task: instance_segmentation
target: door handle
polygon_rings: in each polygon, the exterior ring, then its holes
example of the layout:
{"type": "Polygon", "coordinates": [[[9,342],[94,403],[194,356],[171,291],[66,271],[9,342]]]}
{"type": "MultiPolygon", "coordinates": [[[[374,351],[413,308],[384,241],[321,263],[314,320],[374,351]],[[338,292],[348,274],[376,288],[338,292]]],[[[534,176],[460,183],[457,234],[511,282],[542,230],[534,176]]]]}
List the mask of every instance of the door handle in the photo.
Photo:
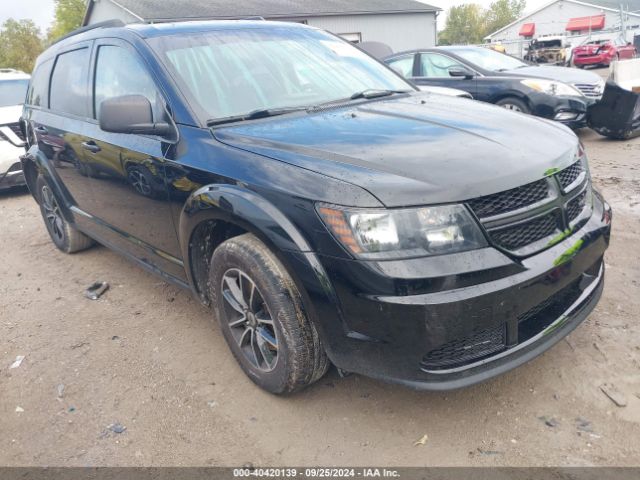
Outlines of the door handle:
{"type": "Polygon", "coordinates": [[[97,153],[101,151],[101,149],[95,142],[91,141],[87,142],[82,142],[82,147],[86,150],[92,153],[97,153]]]}
{"type": "Polygon", "coordinates": [[[48,134],[48,130],[44,127],[43,126],[39,126],[35,128],[34,127],[34,131],[39,134],[46,135],[48,134]]]}

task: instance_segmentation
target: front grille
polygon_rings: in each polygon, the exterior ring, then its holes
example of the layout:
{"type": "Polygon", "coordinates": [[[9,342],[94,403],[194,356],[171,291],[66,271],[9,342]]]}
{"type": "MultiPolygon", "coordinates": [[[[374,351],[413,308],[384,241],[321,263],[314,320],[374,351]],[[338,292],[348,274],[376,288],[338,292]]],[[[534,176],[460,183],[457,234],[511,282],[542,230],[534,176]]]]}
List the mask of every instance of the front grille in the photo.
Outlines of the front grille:
{"type": "Polygon", "coordinates": [[[503,324],[487,329],[477,329],[469,336],[451,341],[431,351],[424,356],[421,363],[422,369],[432,371],[460,367],[488,356],[496,354],[505,349],[506,343],[506,331],[505,324],[503,324]]]}
{"type": "Polygon", "coordinates": [[[586,96],[593,98],[600,98],[603,94],[603,89],[602,85],[598,83],[592,84],[577,83],[573,85],[586,96]]]}
{"type": "Polygon", "coordinates": [[[542,241],[567,230],[570,223],[577,219],[586,206],[588,188],[582,193],[567,203],[565,196],[569,190],[585,185],[586,173],[585,162],[578,160],[568,167],[541,180],[509,190],[469,200],[467,204],[485,227],[490,238],[495,246],[521,256],[533,254],[554,244],[542,241]],[[566,210],[566,217],[560,214],[562,209],[566,210]]]}
{"type": "Polygon", "coordinates": [[[486,196],[477,198],[469,201],[469,205],[476,215],[481,219],[517,210],[537,203],[549,197],[549,187],[546,178],[538,181],[509,190],[486,196]]]}
{"type": "Polygon", "coordinates": [[[25,141],[25,137],[21,130],[20,125],[19,123],[14,123],[7,125],[13,132],[15,135],[23,141],[25,141]]]}
{"type": "Polygon", "coordinates": [[[570,185],[576,181],[584,169],[581,161],[579,161],[557,174],[557,177],[563,189],[567,189],[570,185]]]}
{"type": "Polygon", "coordinates": [[[542,331],[559,318],[580,296],[583,290],[580,285],[584,277],[581,276],[576,280],[529,310],[518,316],[518,344],[528,340],[542,331]]]}
{"type": "Polygon", "coordinates": [[[558,232],[558,223],[556,213],[553,212],[544,216],[528,221],[497,230],[489,231],[490,235],[494,242],[501,247],[508,250],[518,250],[526,246],[543,239],[552,236],[558,232]]]}
{"type": "Polygon", "coordinates": [[[580,214],[584,209],[586,205],[587,192],[586,190],[569,202],[566,209],[568,220],[569,222],[573,222],[580,214]]]}

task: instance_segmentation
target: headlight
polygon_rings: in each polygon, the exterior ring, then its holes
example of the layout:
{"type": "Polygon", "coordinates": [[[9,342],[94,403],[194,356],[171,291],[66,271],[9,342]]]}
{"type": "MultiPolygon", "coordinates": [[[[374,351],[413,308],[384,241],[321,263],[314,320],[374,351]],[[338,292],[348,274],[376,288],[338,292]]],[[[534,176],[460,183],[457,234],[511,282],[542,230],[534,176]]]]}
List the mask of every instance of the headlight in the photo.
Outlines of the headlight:
{"type": "Polygon", "coordinates": [[[538,79],[527,79],[520,82],[523,84],[539,92],[554,96],[577,96],[582,97],[583,95],[579,90],[565,83],[538,79]]]}
{"type": "Polygon", "coordinates": [[[407,258],[451,253],[481,248],[487,245],[485,238],[478,225],[464,206],[457,205],[391,210],[371,210],[345,209],[338,207],[319,205],[317,209],[323,221],[336,238],[354,255],[365,259],[407,258]]]}

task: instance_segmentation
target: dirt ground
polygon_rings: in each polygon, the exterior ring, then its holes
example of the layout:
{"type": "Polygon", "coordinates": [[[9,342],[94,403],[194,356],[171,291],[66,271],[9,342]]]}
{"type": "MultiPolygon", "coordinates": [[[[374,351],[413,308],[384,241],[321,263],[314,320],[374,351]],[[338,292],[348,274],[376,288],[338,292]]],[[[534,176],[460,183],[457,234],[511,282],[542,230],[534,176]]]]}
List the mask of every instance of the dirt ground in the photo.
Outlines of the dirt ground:
{"type": "Polygon", "coordinates": [[[576,465],[640,465],[640,266],[640,139],[619,142],[606,140],[587,130],[580,134],[588,149],[594,180],[614,208],[614,232],[607,258],[607,285],[602,301],[588,320],[565,340],[537,359],[488,383],[450,393],[422,393],[356,376],[340,379],[334,369],[316,385],[293,397],[277,398],[259,390],[241,373],[208,312],[185,292],[165,283],[101,246],[73,256],[62,255],[50,242],[33,199],[23,191],[0,196],[0,465],[99,466],[267,465],[512,466],[576,465]],[[99,278],[108,281],[112,287],[97,303],[83,298],[83,289],[99,278]],[[617,406],[599,388],[605,383],[614,385],[626,406],[617,406]],[[18,368],[9,368],[19,354],[26,357],[18,368]],[[425,434],[429,436],[425,445],[413,446],[425,434]]]}

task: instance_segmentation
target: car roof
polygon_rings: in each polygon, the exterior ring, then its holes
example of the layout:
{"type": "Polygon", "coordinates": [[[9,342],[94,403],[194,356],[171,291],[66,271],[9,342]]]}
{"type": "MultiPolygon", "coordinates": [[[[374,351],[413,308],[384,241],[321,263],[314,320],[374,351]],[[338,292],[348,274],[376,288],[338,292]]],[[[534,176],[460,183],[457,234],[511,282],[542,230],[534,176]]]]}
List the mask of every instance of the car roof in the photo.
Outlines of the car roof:
{"type": "Polygon", "coordinates": [[[299,29],[313,29],[315,28],[299,23],[257,20],[206,20],[202,21],[186,21],[149,24],[143,23],[128,24],[125,28],[135,32],[143,38],[149,38],[161,36],[198,33],[208,31],[232,30],[243,29],[272,29],[276,28],[299,29]]]}
{"type": "Polygon", "coordinates": [[[390,55],[385,58],[385,60],[411,54],[415,54],[421,52],[430,52],[445,51],[453,53],[464,50],[473,49],[484,49],[489,48],[484,46],[464,45],[459,45],[455,46],[444,46],[428,47],[409,50],[397,52],[390,55]]]}

